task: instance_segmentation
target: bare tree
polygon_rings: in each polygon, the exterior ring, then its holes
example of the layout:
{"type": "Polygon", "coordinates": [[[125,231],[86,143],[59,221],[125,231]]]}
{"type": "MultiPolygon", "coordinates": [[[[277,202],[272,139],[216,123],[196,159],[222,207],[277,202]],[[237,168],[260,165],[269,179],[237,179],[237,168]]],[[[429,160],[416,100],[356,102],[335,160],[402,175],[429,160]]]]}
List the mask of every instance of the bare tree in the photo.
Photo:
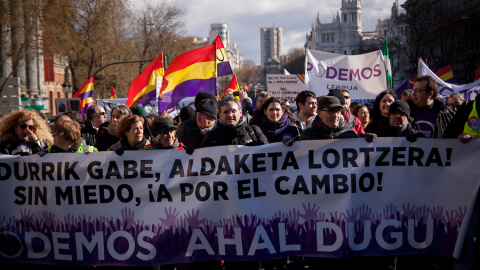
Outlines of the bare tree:
{"type": "MultiPolygon", "coordinates": [[[[184,25],[183,18],[186,12],[173,4],[169,2],[152,2],[144,1],[143,7],[136,11],[134,11],[133,30],[133,39],[136,44],[137,53],[140,57],[140,59],[153,59],[162,51],[166,52],[167,44],[177,41],[178,34],[184,25]]],[[[139,63],[138,68],[139,74],[143,69],[144,63],[139,63]]]]}

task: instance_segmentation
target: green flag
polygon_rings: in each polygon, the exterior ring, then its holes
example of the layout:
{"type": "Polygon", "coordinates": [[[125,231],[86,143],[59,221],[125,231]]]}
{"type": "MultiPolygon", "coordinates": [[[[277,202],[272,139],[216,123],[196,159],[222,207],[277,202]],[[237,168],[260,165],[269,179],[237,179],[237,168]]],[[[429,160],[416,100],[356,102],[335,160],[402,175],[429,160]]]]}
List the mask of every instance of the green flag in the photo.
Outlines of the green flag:
{"type": "Polygon", "coordinates": [[[387,44],[387,40],[385,40],[385,42],[381,49],[383,57],[384,65],[385,65],[387,84],[388,90],[393,90],[392,73],[392,72],[389,53],[387,44]]]}
{"type": "Polygon", "coordinates": [[[44,104],[42,98],[34,99],[26,97],[21,97],[22,106],[27,109],[32,110],[43,110],[44,108],[44,104]]]}

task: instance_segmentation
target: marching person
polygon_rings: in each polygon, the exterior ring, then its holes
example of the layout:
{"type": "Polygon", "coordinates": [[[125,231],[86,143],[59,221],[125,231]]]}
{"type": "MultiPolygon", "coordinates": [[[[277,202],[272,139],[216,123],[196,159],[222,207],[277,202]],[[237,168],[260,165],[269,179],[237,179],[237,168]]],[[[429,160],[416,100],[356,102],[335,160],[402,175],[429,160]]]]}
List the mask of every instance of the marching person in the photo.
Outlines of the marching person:
{"type": "Polygon", "coordinates": [[[269,143],[279,142],[283,142],[289,146],[293,144],[294,140],[298,140],[300,134],[300,130],[296,123],[296,122],[291,113],[285,107],[280,99],[272,97],[265,101],[260,109],[255,112],[253,117],[249,124],[258,126],[262,131],[262,132],[267,138],[269,143]]]}
{"type": "Polygon", "coordinates": [[[96,104],[87,108],[85,124],[81,132],[84,139],[87,145],[95,145],[96,141],[98,137],[98,131],[101,125],[106,122],[107,116],[105,110],[102,106],[96,104]]]}
{"type": "Polygon", "coordinates": [[[185,149],[185,146],[180,142],[178,140],[175,136],[175,132],[177,128],[172,120],[168,117],[160,117],[153,122],[151,131],[152,137],[151,143],[146,145],[144,148],[145,150],[166,149],[174,149],[176,150],[185,149]]]}
{"type": "Polygon", "coordinates": [[[119,141],[119,138],[116,133],[116,129],[120,120],[122,116],[127,115],[131,115],[132,113],[130,109],[126,105],[122,104],[119,104],[114,106],[111,110],[111,117],[109,122],[108,127],[100,129],[98,138],[94,146],[100,151],[105,151],[112,145],[119,141]]]}
{"type": "Polygon", "coordinates": [[[300,122],[301,131],[302,131],[312,126],[313,120],[315,118],[317,110],[317,97],[315,93],[311,91],[305,90],[297,94],[296,99],[296,111],[293,115],[296,121],[300,122]]]}
{"type": "Polygon", "coordinates": [[[394,93],[394,92],[389,90],[385,90],[377,95],[375,101],[373,105],[372,114],[370,123],[366,126],[365,132],[370,133],[376,133],[380,128],[385,127],[389,125],[389,107],[394,101],[398,99],[394,93]]]}
{"type": "Polygon", "coordinates": [[[357,134],[349,127],[342,124],[341,120],[344,108],[337,97],[333,96],[322,96],[318,98],[318,105],[317,114],[313,121],[312,126],[303,131],[300,136],[300,140],[313,140],[330,139],[353,138],[358,138],[357,134]]]}
{"type": "Polygon", "coordinates": [[[38,153],[41,157],[46,153],[82,153],[99,152],[95,147],[84,144],[81,135],[81,128],[79,123],[75,121],[61,121],[54,124],[53,127],[54,144],[48,147],[43,151],[38,153]]]}
{"type": "Polygon", "coordinates": [[[50,129],[45,122],[35,111],[24,110],[20,111],[12,111],[0,120],[0,154],[17,155],[24,156],[38,153],[47,147],[53,144],[53,138],[50,129]]]}
{"type": "Polygon", "coordinates": [[[217,124],[217,127],[206,134],[202,142],[201,147],[206,147],[224,145],[248,145],[250,146],[268,144],[268,140],[262,132],[259,127],[249,125],[246,120],[246,117],[242,113],[240,101],[231,95],[225,95],[218,103],[218,109],[220,118],[217,124]]]}
{"type": "Polygon", "coordinates": [[[115,151],[119,155],[123,155],[125,150],[142,150],[146,145],[150,143],[144,136],[143,127],[144,121],[143,117],[135,115],[130,115],[122,117],[117,127],[117,136],[121,139],[106,150],[109,151],[115,151]]]}
{"type": "Polygon", "coordinates": [[[412,99],[409,103],[412,119],[413,117],[415,123],[417,123],[420,129],[427,138],[443,138],[446,127],[448,126],[454,115],[453,111],[444,104],[442,100],[438,98],[438,83],[430,76],[420,76],[415,79],[415,81],[412,92],[412,99]]]}

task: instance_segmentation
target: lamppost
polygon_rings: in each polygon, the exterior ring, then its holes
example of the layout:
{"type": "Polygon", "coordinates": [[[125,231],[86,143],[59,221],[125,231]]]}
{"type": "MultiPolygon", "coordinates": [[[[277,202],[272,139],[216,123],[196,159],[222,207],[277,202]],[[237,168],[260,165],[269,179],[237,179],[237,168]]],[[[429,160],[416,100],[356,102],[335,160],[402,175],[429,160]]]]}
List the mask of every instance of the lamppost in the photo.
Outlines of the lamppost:
{"type": "Polygon", "coordinates": [[[65,82],[62,84],[63,92],[65,93],[65,97],[68,98],[68,94],[72,92],[72,87],[73,87],[69,82],[65,82]]]}

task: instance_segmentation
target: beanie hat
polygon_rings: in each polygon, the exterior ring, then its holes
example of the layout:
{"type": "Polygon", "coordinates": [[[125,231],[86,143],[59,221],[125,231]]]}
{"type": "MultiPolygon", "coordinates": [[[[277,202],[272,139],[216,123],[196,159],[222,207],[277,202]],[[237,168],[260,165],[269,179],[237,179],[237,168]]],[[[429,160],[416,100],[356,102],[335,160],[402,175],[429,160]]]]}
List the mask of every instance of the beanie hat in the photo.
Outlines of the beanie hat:
{"type": "Polygon", "coordinates": [[[345,99],[343,93],[340,89],[330,89],[328,95],[326,96],[332,96],[337,97],[342,105],[344,105],[346,104],[345,99]]]}
{"type": "Polygon", "coordinates": [[[406,114],[408,117],[410,114],[410,110],[409,106],[406,102],[399,99],[397,100],[396,100],[390,105],[389,110],[389,114],[395,113],[396,112],[400,112],[406,114]]]}
{"type": "Polygon", "coordinates": [[[154,122],[152,125],[151,133],[153,137],[155,137],[160,134],[163,134],[169,131],[170,130],[175,129],[177,128],[173,122],[169,117],[161,117],[154,121],[154,122]]]}
{"type": "Polygon", "coordinates": [[[206,99],[211,99],[216,101],[217,99],[215,98],[217,97],[212,94],[205,92],[198,92],[196,96],[195,97],[194,104],[196,108],[197,106],[201,100],[206,99]]]}
{"type": "Polygon", "coordinates": [[[146,116],[147,114],[147,112],[145,110],[143,106],[137,105],[139,106],[136,106],[132,108],[131,107],[131,111],[133,115],[142,116],[146,116]]]}
{"type": "Polygon", "coordinates": [[[193,119],[193,118],[195,114],[195,109],[193,107],[189,106],[185,106],[181,108],[179,114],[180,120],[183,122],[189,119],[193,119]]]}
{"type": "Polygon", "coordinates": [[[215,100],[209,99],[207,98],[200,101],[198,105],[196,107],[196,112],[199,112],[209,116],[215,119],[217,119],[218,110],[217,107],[217,103],[215,100]]]}

